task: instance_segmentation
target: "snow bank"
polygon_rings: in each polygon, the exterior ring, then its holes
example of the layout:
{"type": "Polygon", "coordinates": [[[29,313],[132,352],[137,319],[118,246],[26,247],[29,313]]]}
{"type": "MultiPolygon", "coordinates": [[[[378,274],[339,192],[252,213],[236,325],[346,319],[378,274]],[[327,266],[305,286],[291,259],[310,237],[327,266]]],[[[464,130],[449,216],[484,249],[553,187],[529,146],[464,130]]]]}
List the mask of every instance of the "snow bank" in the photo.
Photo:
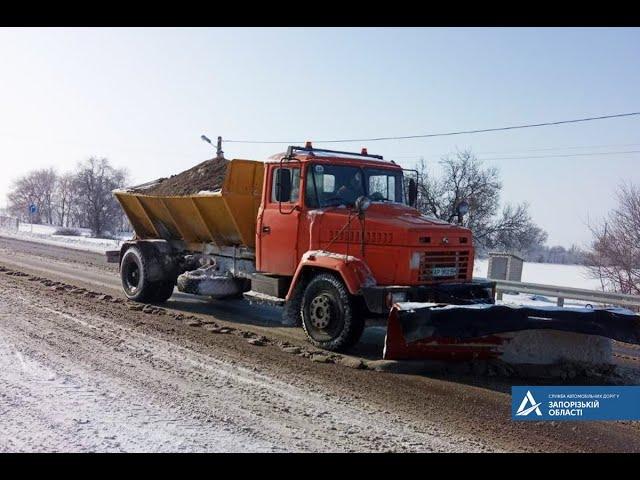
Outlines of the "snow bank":
{"type": "Polygon", "coordinates": [[[49,245],[57,246],[99,253],[103,253],[107,250],[118,249],[123,241],[132,238],[133,232],[127,232],[118,234],[116,239],[98,238],[90,237],[90,229],[74,228],[79,231],[80,235],[75,236],[59,235],[55,235],[55,231],[62,227],[47,225],[42,225],[21,223],[18,231],[14,230],[0,230],[0,234],[6,237],[31,241],[49,245]]]}
{"type": "Polygon", "coordinates": [[[612,341],[608,338],[571,332],[548,330],[526,330],[507,334],[499,335],[507,340],[503,345],[503,354],[500,360],[515,364],[556,364],[564,361],[594,364],[612,364],[612,341]]]}

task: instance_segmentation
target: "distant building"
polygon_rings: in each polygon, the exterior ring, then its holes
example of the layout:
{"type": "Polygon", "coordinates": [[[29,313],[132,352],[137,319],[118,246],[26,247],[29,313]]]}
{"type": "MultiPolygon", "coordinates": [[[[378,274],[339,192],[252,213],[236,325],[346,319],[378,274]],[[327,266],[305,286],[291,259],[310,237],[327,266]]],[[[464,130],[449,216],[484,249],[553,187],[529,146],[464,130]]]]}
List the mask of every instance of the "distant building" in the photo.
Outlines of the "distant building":
{"type": "Polygon", "coordinates": [[[514,254],[502,252],[489,252],[488,273],[488,278],[496,280],[506,280],[520,282],[522,278],[522,272],[524,259],[514,254]]]}

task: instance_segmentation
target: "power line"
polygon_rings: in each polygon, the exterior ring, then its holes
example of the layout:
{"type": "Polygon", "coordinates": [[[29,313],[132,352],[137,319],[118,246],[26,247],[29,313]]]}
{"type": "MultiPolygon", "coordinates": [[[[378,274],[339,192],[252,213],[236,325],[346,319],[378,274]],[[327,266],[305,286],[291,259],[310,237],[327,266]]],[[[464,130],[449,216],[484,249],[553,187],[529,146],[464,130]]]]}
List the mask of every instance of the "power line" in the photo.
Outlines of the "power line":
{"type": "MultiPolygon", "coordinates": [[[[541,127],[592,121],[617,118],[636,116],[640,115],[640,112],[632,112],[630,113],[625,113],[558,121],[530,124],[515,125],[511,126],[470,130],[428,134],[416,135],[381,137],[354,139],[320,140],[313,141],[315,143],[344,143],[367,142],[394,140],[400,140],[449,136],[482,133],[520,129],[541,127]]],[[[225,139],[224,141],[228,143],[261,144],[300,144],[305,141],[262,141],[225,139]]]]}
{"type": "Polygon", "coordinates": [[[506,160],[529,159],[556,158],[576,157],[583,156],[613,155],[628,154],[640,153],[640,150],[634,150],[630,151],[604,152],[576,153],[578,154],[550,155],[527,156],[505,157],[496,157],[492,158],[480,157],[480,160],[506,160]]]}
{"type": "MultiPolygon", "coordinates": [[[[478,154],[478,159],[482,161],[513,160],[541,159],[550,158],[562,158],[573,157],[588,156],[611,155],[636,154],[640,152],[640,150],[633,150],[631,151],[605,152],[596,152],[572,154],[545,155],[531,156],[500,157],[483,157],[478,154]]],[[[394,157],[394,159],[402,158],[409,159],[415,159],[424,158],[425,155],[406,157],[394,157]]]]}
{"type": "MultiPolygon", "coordinates": [[[[474,153],[482,160],[499,160],[545,158],[584,156],[611,155],[640,153],[640,150],[622,151],[594,152],[586,152],[575,154],[557,154],[549,155],[527,156],[497,157],[485,157],[482,155],[515,153],[555,150],[556,148],[524,150],[508,152],[480,152],[474,153]]],[[[394,159],[416,159],[427,156],[423,154],[416,154],[412,155],[393,156],[394,159]]],[[[623,144],[621,145],[609,145],[612,146],[636,146],[640,144],[623,144]]],[[[453,152],[448,152],[430,156],[442,156],[449,155],[453,152]]],[[[586,146],[584,147],[563,147],[566,148],[590,148],[586,146]]]]}
{"type": "Polygon", "coordinates": [[[558,150],[572,150],[577,149],[600,148],[609,148],[613,147],[617,148],[622,147],[635,147],[640,146],[640,143],[630,143],[628,144],[618,144],[596,145],[571,146],[559,147],[549,147],[530,149],[525,149],[505,151],[481,152],[476,153],[479,155],[500,155],[515,154],[533,152],[551,151],[558,150]]]}

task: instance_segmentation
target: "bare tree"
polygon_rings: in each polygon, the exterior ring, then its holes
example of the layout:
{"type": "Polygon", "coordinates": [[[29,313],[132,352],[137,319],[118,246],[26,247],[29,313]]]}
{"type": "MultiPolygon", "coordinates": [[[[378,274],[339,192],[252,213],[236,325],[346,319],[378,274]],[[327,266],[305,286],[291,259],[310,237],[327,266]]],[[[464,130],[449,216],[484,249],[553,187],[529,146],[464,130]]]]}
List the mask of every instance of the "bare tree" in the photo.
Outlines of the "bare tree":
{"type": "Polygon", "coordinates": [[[593,277],[600,280],[603,290],[609,290],[622,293],[640,295],[640,187],[631,183],[621,184],[616,192],[617,206],[607,216],[603,221],[590,227],[593,237],[591,249],[586,256],[590,271],[593,277]]]}
{"type": "Polygon", "coordinates": [[[50,168],[38,171],[38,182],[42,189],[42,212],[48,224],[53,224],[54,210],[54,196],[57,180],[57,175],[54,169],[50,168]]]}
{"type": "Polygon", "coordinates": [[[58,177],[55,192],[55,208],[57,224],[64,227],[70,227],[72,209],[75,201],[75,176],[69,172],[58,177]]]}
{"type": "Polygon", "coordinates": [[[54,215],[54,194],[57,178],[54,168],[35,170],[19,178],[14,182],[11,190],[8,195],[9,208],[12,213],[20,218],[27,218],[29,210],[29,206],[33,204],[37,206],[37,210],[31,219],[34,223],[40,223],[44,222],[52,224],[54,215]]]}
{"type": "Polygon", "coordinates": [[[574,244],[567,249],[565,247],[557,245],[551,247],[544,245],[531,249],[525,257],[524,260],[542,263],[565,264],[584,265],[586,252],[576,245],[574,244]]]}
{"type": "Polygon", "coordinates": [[[79,165],[74,179],[74,189],[77,195],[77,216],[81,223],[89,227],[95,236],[114,230],[118,225],[122,213],[119,204],[112,194],[112,190],[123,187],[126,180],[126,171],[122,169],[116,169],[111,166],[106,158],[92,157],[79,165]]]}
{"type": "MultiPolygon", "coordinates": [[[[11,189],[7,195],[8,205],[8,211],[12,214],[20,218],[24,219],[30,205],[36,202],[38,193],[35,187],[33,180],[29,174],[13,181],[11,189]]],[[[34,223],[40,223],[40,218],[39,215],[33,217],[34,223]]]]}
{"type": "Polygon", "coordinates": [[[547,233],[536,225],[531,218],[528,209],[528,205],[526,202],[515,206],[507,204],[498,216],[486,226],[479,237],[479,243],[483,245],[487,248],[518,252],[525,255],[533,249],[545,243],[547,239],[547,233]]]}
{"type": "Polygon", "coordinates": [[[440,162],[443,172],[437,177],[429,173],[423,160],[416,166],[423,180],[418,197],[418,208],[424,213],[449,222],[456,217],[458,205],[464,200],[469,203],[469,211],[462,224],[473,231],[474,241],[481,251],[497,248],[523,253],[544,243],[547,237],[546,233],[532,222],[526,203],[514,206],[507,203],[500,211],[500,194],[502,187],[498,170],[493,167],[484,167],[481,161],[471,152],[467,150],[442,158],[440,162]]]}

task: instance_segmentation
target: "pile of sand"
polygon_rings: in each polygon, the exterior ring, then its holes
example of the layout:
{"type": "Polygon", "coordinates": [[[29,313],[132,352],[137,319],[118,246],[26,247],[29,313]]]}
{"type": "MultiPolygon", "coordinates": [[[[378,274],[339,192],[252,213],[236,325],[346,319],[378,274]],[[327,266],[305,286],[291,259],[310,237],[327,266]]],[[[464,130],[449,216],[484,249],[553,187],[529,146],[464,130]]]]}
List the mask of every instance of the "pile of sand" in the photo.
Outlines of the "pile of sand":
{"type": "Polygon", "coordinates": [[[133,190],[137,193],[142,193],[147,195],[170,196],[177,196],[197,194],[202,191],[214,191],[221,188],[224,180],[229,161],[225,159],[209,159],[185,171],[167,178],[161,179],[156,183],[148,187],[133,190]]]}

